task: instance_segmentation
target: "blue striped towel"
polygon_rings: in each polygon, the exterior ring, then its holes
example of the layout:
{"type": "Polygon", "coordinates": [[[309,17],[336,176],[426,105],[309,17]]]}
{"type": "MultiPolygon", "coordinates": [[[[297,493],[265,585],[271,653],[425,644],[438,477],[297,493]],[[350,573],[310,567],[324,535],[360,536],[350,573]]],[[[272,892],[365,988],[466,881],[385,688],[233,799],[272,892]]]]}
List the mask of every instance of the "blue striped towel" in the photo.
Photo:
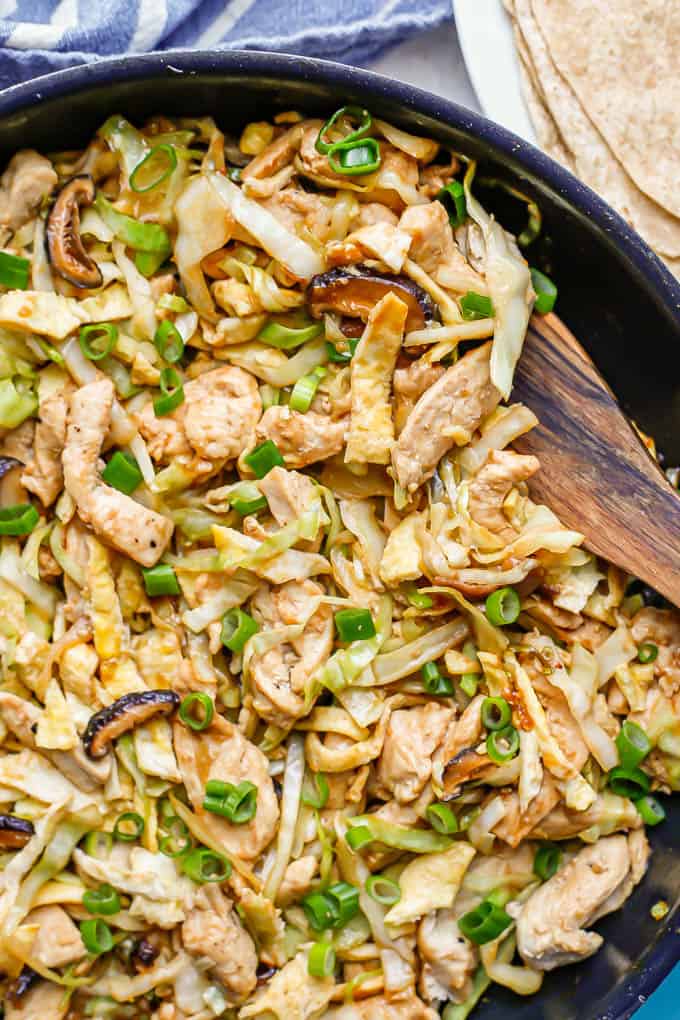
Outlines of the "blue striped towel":
{"type": "Polygon", "coordinates": [[[99,56],[175,48],[241,48],[278,51],[322,57],[360,65],[372,61],[383,50],[418,31],[435,27],[451,15],[450,0],[0,0],[0,89],[55,70],[95,60],[99,56]]]}

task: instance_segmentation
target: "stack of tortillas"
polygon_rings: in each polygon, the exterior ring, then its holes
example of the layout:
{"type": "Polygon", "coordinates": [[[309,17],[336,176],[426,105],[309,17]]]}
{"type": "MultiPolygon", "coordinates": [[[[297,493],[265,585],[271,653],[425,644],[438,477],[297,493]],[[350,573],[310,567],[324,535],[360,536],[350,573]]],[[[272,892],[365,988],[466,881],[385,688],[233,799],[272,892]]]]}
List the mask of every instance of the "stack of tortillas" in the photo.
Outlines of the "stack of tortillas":
{"type": "Polygon", "coordinates": [[[680,0],[504,0],[513,21],[529,110],[542,147],[606,199],[628,221],[680,279],[680,0]]]}

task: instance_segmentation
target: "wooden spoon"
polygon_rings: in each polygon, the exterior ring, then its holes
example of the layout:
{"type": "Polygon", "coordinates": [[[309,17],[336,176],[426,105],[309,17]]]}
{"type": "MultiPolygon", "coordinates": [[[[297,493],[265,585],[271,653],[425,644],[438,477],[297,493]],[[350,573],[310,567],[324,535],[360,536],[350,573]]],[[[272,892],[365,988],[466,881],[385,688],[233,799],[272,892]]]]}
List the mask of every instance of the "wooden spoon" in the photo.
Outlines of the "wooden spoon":
{"type": "Polygon", "coordinates": [[[680,498],[635,432],[585,350],[555,314],[532,317],[516,375],[512,397],[525,403],[538,417],[539,425],[513,445],[520,451],[538,456],[542,468],[530,481],[531,498],[549,506],[566,525],[584,534],[587,548],[649,584],[676,605],[680,607],[680,498]]]}

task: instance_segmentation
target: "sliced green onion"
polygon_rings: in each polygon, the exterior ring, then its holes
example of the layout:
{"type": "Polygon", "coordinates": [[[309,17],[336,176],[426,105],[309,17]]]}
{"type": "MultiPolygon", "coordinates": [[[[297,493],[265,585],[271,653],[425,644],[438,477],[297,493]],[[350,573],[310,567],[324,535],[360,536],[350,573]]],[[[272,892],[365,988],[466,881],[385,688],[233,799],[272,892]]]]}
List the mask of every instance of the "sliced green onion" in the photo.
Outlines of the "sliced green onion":
{"type": "Polygon", "coordinates": [[[666,817],[666,813],[664,808],[657,798],[649,795],[637,800],[635,805],[645,825],[652,827],[664,821],[666,817]]]}
{"type": "Polygon", "coordinates": [[[5,252],[0,252],[0,284],[10,289],[27,289],[30,275],[30,262],[28,259],[5,252]]]}
{"type": "Polygon", "coordinates": [[[521,605],[519,596],[513,588],[508,587],[496,590],[486,598],[485,608],[486,616],[492,624],[499,627],[514,623],[520,615],[521,605]]]}
{"type": "Polygon", "coordinates": [[[135,167],[129,178],[129,184],[132,191],[139,193],[145,193],[155,188],[169,177],[177,167],[177,155],[174,147],[168,144],[161,144],[154,147],[135,167]]]}
{"type": "Polygon", "coordinates": [[[459,683],[461,690],[470,698],[474,697],[477,691],[480,677],[479,674],[473,673],[466,673],[461,676],[459,683]]]}
{"type": "Polygon", "coordinates": [[[435,662],[429,662],[424,665],[421,670],[425,691],[429,694],[435,696],[449,696],[453,695],[454,691],[453,683],[450,678],[443,676],[435,662]]]}
{"type": "Polygon", "coordinates": [[[486,697],[482,703],[481,712],[481,719],[484,726],[487,730],[501,730],[511,722],[512,710],[508,702],[503,697],[486,697]]]}
{"type": "Polygon", "coordinates": [[[323,325],[320,321],[300,328],[290,327],[274,321],[269,321],[257,336],[257,340],[282,350],[289,350],[316,338],[323,331],[323,325]]]}
{"type": "Polygon", "coordinates": [[[131,842],[140,838],[144,831],[145,825],[144,821],[141,815],[135,812],[123,812],[117,819],[114,825],[113,832],[113,836],[114,840],[126,842],[131,842]]]}
{"type": "Polygon", "coordinates": [[[150,597],[172,595],[180,595],[180,587],[173,567],[168,564],[161,563],[151,568],[142,568],[142,573],[146,592],[150,597]]]}
{"type": "Polygon", "coordinates": [[[206,796],[222,799],[230,792],[234,785],[221,780],[213,780],[206,782],[205,791],[206,796]]]}
{"type": "Polygon", "coordinates": [[[410,605],[419,609],[427,609],[433,606],[433,599],[428,595],[421,593],[415,585],[408,585],[405,590],[404,593],[410,605]]]}
{"type": "Polygon", "coordinates": [[[110,486],[128,495],[134,492],[143,481],[143,476],[139,468],[137,460],[128,452],[116,451],[111,458],[102,473],[102,479],[110,486]]]}
{"type": "Polygon", "coordinates": [[[375,625],[369,609],[343,609],[335,613],[335,625],[340,641],[348,643],[374,637],[376,633],[375,625]]]}
{"type": "Polygon", "coordinates": [[[616,745],[618,750],[620,764],[627,769],[634,769],[645,759],[652,749],[652,744],[644,730],[637,724],[627,719],[623,724],[616,738],[616,745]]]}
{"type": "Polygon", "coordinates": [[[341,928],[359,912],[359,890],[347,882],[341,881],[330,886],[325,893],[333,905],[336,917],[332,927],[341,928]]]}
{"type": "Polygon", "coordinates": [[[84,893],[82,900],[83,907],[93,914],[99,914],[105,916],[109,916],[118,913],[121,908],[121,903],[120,898],[116,890],[110,884],[101,884],[97,890],[89,890],[84,893]]]}
{"type": "Polygon", "coordinates": [[[334,972],[336,964],[336,954],[332,944],[325,942],[318,942],[311,946],[308,957],[308,972],[311,976],[323,979],[331,976],[334,972]]]}
{"type": "Polygon", "coordinates": [[[166,367],[161,370],[160,377],[160,384],[161,396],[156,398],[153,402],[154,413],[158,417],[169,414],[182,404],[185,398],[182,377],[173,367],[166,367]]]}
{"type": "Polygon", "coordinates": [[[214,703],[211,697],[203,692],[193,692],[182,699],[178,713],[180,721],[189,728],[197,732],[207,729],[214,716],[214,703]]]}
{"type": "Polygon", "coordinates": [[[107,858],[110,854],[113,846],[113,838],[112,833],[99,830],[90,832],[85,836],[84,843],[84,849],[87,854],[100,860],[107,858]]]}
{"type": "Polygon", "coordinates": [[[302,907],[312,929],[319,932],[333,927],[337,917],[335,904],[325,893],[313,892],[304,897],[301,902],[302,907]]]}
{"type": "Polygon", "coordinates": [[[230,822],[238,825],[245,824],[253,819],[257,811],[257,787],[249,781],[242,781],[230,791],[224,801],[225,815],[230,822]]]}
{"type": "Polygon", "coordinates": [[[159,323],[154,336],[154,344],[160,355],[164,360],[173,364],[179,361],[183,355],[185,348],[184,340],[173,322],[167,318],[159,323]]]}
{"type": "Polygon", "coordinates": [[[93,361],[99,361],[111,354],[115,347],[118,339],[118,327],[112,323],[99,323],[82,326],[79,331],[79,344],[82,352],[87,359],[93,361]]]}
{"type": "Polygon", "coordinates": [[[486,899],[480,903],[478,907],[464,915],[458,921],[458,926],[462,934],[476,945],[483,945],[498,938],[512,923],[512,918],[504,909],[486,899]]]}
{"type": "Polygon", "coordinates": [[[230,180],[235,183],[240,183],[242,178],[242,169],[239,167],[229,167],[227,170],[227,175],[230,180]]]}
{"type": "Polygon", "coordinates": [[[426,813],[427,820],[435,831],[441,834],[450,835],[458,831],[458,821],[456,816],[452,809],[446,804],[442,803],[435,803],[428,806],[426,813]]]}
{"type": "Polygon", "coordinates": [[[191,307],[186,300],[179,295],[175,294],[162,294],[157,303],[157,308],[173,312],[177,314],[182,314],[191,311],[191,307]]]}
{"type": "Polygon", "coordinates": [[[647,774],[638,768],[628,768],[621,766],[611,770],[608,775],[608,784],[611,790],[617,795],[628,798],[633,801],[638,801],[649,793],[651,783],[647,774]]]}
{"type": "Polygon", "coordinates": [[[317,810],[323,809],[326,805],[329,798],[330,792],[328,780],[324,773],[311,773],[311,782],[314,788],[312,792],[310,789],[310,783],[303,784],[302,795],[302,800],[304,804],[317,810]]]}
{"type": "Polygon", "coordinates": [[[310,374],[303,376],[295,383],[290,397],[289,404],[291,409],[305,414],[309,410],[321,380],[326,374],[326,369],[322,366],[318,366],[310,374]]]}
{"type": "Polygon", "coordinates": [[[495,313],[493,304],[491,298],[471,291],[469,291],[459,299],[459,303],[464,320],[469,321],[493,317],[495,313]]]}
{"type": "Polygon", "coordinates": [[[549,879],[558,871],[562,856],[562,851],[557,845],[550,843],[546,843],[538,848],[535,855],[533,867],[534,874],[535,874],[544,881],[549,879]]]}
{"type": "Polygon", "coordinates": [[[144,277],[149,278],[165,263],[169,255],[169,251],[154,252],[136,251],[134,259],[135,265],[138,270],[144,277]]]}
{"type": "Polygon", "coordinates": [[[638,647],[638,652],[637,657],[639,662],[645,664],[654,662],[657,659],[659,650],[657,645],[651,642],[645,642],[638,647]]]}
{"type": "Polygon", "coordinates": [[[274,466],[284,466],[284,459],[281,454],[276,445],[272,440],[267,440],[255,447],[244,459],[245,463],[249,466],[257,478],[261,479],[265,477],[274,466]]]}
{"type": "Polygon", "coordinates": [[[532,285],[536,295],[534,306],[534,311],[542,315],[549,313],[553,310],[557,296],[557,288],[551,279],[535,268],[530,269],[532,285]]]}
{"type": "Polygon", "coordinates": [[[389,877],[378,874],[370,876],[366,881],[365,885],[367,893],[375,901],[384,905],[395,905],[401,898],[401,889],[398,883],[389,877]]]}
{"type": "Polygon", "coordinates": [[[22,536],[31,533],[40,519],[37,509],[31,503],[10,506],[0,509],[0,535],[15,536],[22,536]]]}
{"type": "Polygon", "coordinates": [[[262,404],[263,411],[272,406],[278,406],[281,401],[281,390],[268,384],[263,384],[258,387],[262,404]]]}
{"type": "Polygon", "coordinates": [[[514,727],[509,725],[500,730],[493,731],[488,734],[486,742],[486,748],[488,756],[497,764],[502,764],[511,760],[518,754],[520,744],[518,731],[514,727]]]}
{"type": "Polygon", "coordinates": [[[227,611],[222,618],[221,637],[222,644],[231,651],[235,653],[241,652],[250,638],[259,630],[258,624],[252,617],[241,609],[237,607],[227,611]]]}
{"type": "Polygon", "coordinates": [[[351,105],[347,105],[339,109],[328,119],[319,132],[315,145],[317,151],[322,154],[327,154],[336,143],[327,141],[326,136],[340,118],[346,116],[355,120],[359,121],[359,126],[342,138],[342,143],[354,142],[364,137],[370,131],[372,124],[372,116],[367,109],[351,105]]]}
{"type": "Polygon", "coordinates": [[[205,848],[196,848],[183,857],[180,865],[182,872],[195,882],[201,884],[212,882],[224,882],[230,877],[232,870],[231,862],[225,857],[205,848]]]}
{"type": "Polygon", "coordinates": [[[189,850],[194,845],[188,827],[184,821],[175,815],[162,820],[165,828],[169,830],[167,835],[162,838],[159,842],[159,849],[162,854],[173,859],[181,856],[189,850]]]}
{"type": "Polygon", "coordinates": [[[89,954],[97,956],[109,951],[113,948],[114,942],[111,930],[105,922],[99,919],[90,919],[80,923],[79,927],[83,943],[89,954]]]}
{"type": "Polygon", "coordinates": [[[347,338],[346,342],[349,351],[340,350],[330,341],[326,341],[326,350],[330,361],[337,363],[346,363],[350,362],[355,352],[359,342],[359,338],[347,338]]]}
{"type": "Polygon", "coordinates": [[[372,831],[368,826],[359,824],[351,827],[347,830],[345,838],[347,843],[353,851],[358,851],[375,841],[372,831]]]}
{"type": "Polygon", "coordinates": [[[453,180],[440,190],[436,197],[446,208],[451,226],[457,227],[463,224],[467,217],[467,211],[465,195],[463,186],[460,182],[453,180]]]}
{"type": "Polygon", "coordinates": [[[333,172],[350,176],[367,174],[377,171],[381,164],[381,157],[379,144],[374,138],[364,138],[354,141],[337,143],[328,150],[327,157],[330,166],[333,172]]]}

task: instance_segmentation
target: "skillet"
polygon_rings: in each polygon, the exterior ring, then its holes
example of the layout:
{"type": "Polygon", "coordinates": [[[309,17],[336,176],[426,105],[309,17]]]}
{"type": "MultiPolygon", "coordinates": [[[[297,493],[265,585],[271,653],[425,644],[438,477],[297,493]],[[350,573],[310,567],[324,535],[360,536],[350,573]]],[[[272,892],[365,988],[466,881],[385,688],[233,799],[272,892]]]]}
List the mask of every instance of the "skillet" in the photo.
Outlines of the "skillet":
{"type": "MultiPolygon", "coordinates": [[[[237,132],[248,120],[261,120],[280,110],[298,108],[309,114],[326,114],[346,103],[360,104],[407,130],[432,137],[480,160],[480,176],[502,177],[539,202],[544,218],[543,236],[529,252],[530,261],[549,272],[559,287],[558,312],[589,352],[626,410],[644,430],[654,436],[668,463],[680,464],[680,373],[675,371],[680,343],[680,286],[645,244],[605,202],[547,156],[496,124],[437,96],[369,72],[329,62],[269,53],[173,51],[107,60],[54,73],[0,93],[0,166],[21,146],[51,151],[83,146],[106,117],[117,110],[137,122],[156,112],[178,115],[213,115],[224,130],[237,132]]],[[[478,1020],[627,1020],[680,959],[680,797],[669,800],[667,822],[649,832],[653,852],[649,872],[622,909],[596,925],[606,940],[602,950],[586,962],[549,974],[539,994],[525,1001],[496,986],[473,1014],[478,1020]],[[672,909],[662,923],[652,920],[649,908],[662,898],[672,909]]],[[[496,190],[479,195],[510,229],[517,229],[519,209],[496,190]]]]}

